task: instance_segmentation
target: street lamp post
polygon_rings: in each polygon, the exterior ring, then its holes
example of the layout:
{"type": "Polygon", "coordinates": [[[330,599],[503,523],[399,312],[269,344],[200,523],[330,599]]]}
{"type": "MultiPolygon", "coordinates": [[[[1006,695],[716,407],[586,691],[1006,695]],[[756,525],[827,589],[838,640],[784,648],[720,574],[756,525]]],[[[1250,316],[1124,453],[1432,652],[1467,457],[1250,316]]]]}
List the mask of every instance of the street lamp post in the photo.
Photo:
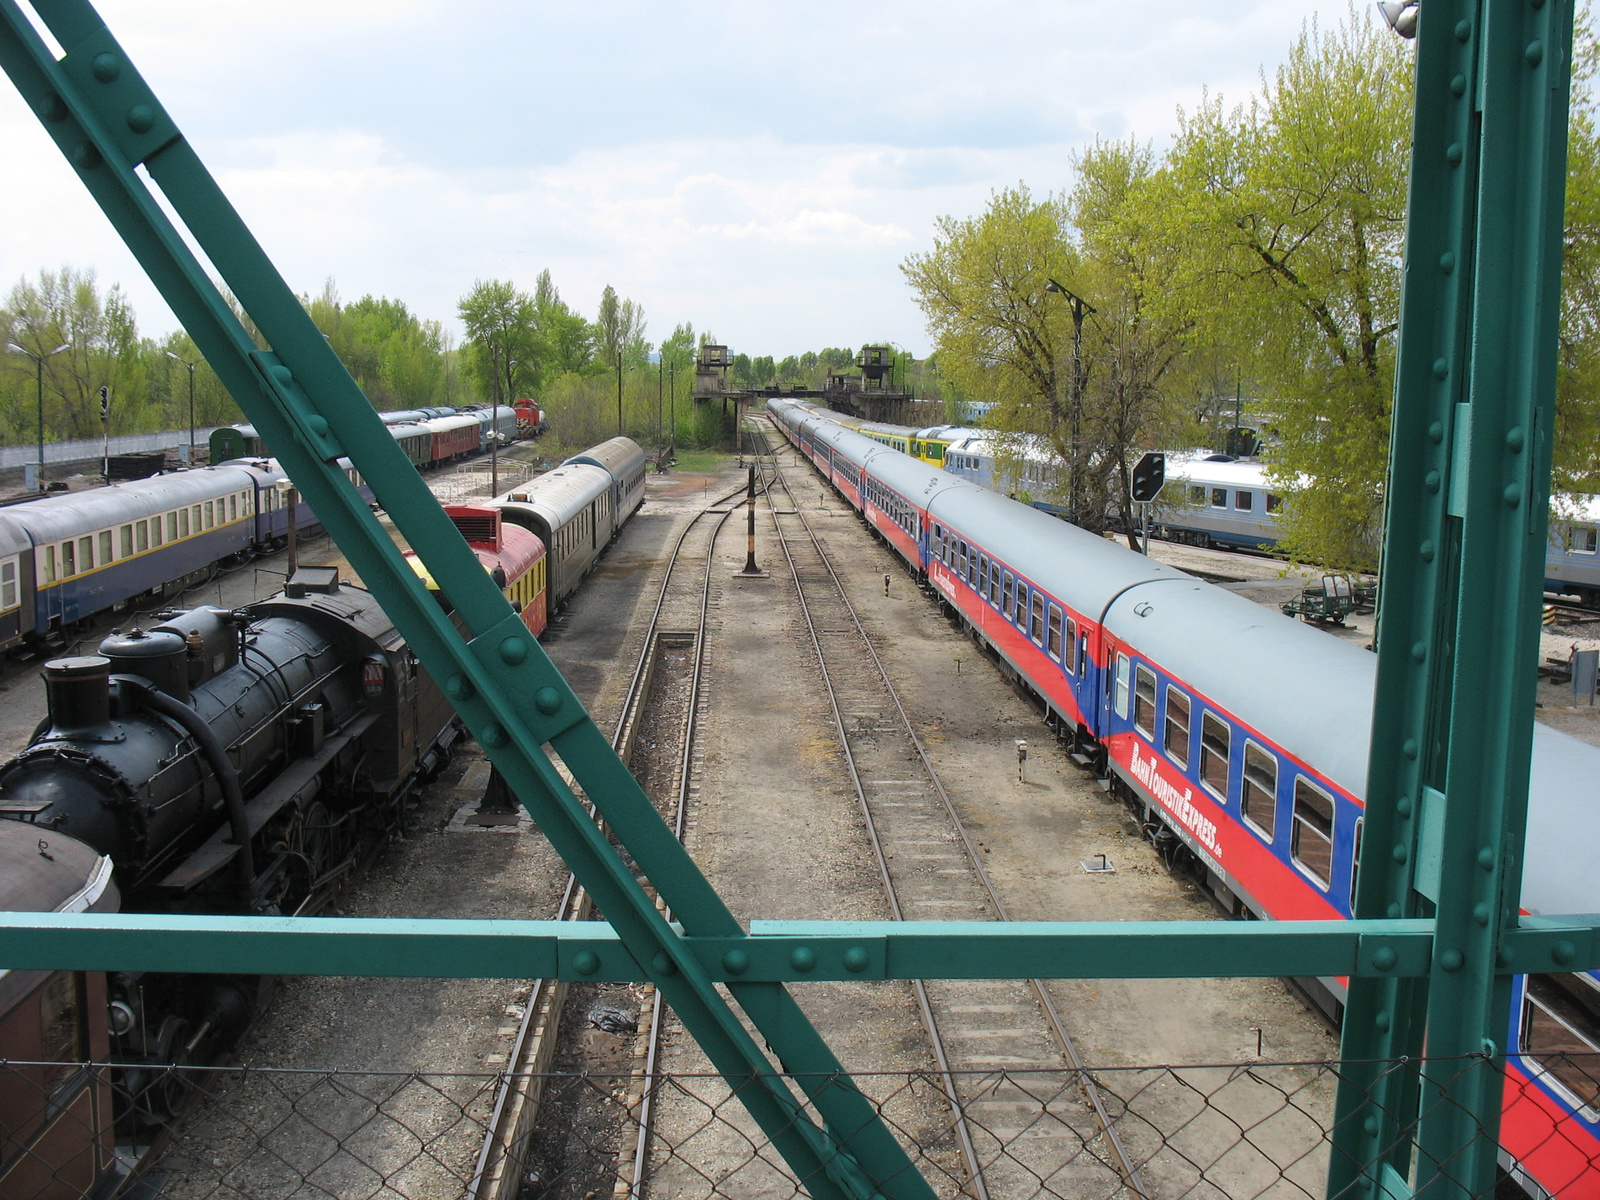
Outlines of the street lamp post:
{"type": "Polygon", "coordinates": [[[194,371],[200,360],[191,363],[173,352],[167,351],[168,356],[182,364],[188,370],[189,384],[189,466],[194,468],[196,455],[195,432],[194,371]]]}
{"type": "MultiPolygon", "coordinates": [[[[499,441],[498,418],[498,403],[492,403],[490,431],[492,437],[491,446],[491,498],[498,496],[498,447],[499,441]]],[[[508,400],[514,401],[514,371],[519,361],[508,359],[507,382],[508,400]]]]}
{"type": "Polygon", "coordinates": [[[891,361],[890,391],[895,393],[895,379],[899,355],[905,355],[908,359],[907,383],[909,380],[909,364],[910,354],[898,343],[890,340],[889,344],[899,352],[891,361]]]}
{"type": "Polygon", "coordinates": [[[1073,369],[1071,385],[1070,431],[1071,435],[1071,456],[1069,464],[1069,507],[1073,524],[1080,524],[1079,488],[1080,466],[1080,431],[1083,378],[1081,341],[1084,317],[1098,311],[1080,297],[1049,277],[1045,291],[1064,295],[1070,304],[1074,327],[1073,344],[1073,369]]]}
{"type": "Polygon", "coordinates": [[[37,484],[38,490],[43,491],[45,487],[44,474],[44,422],[42,372],[45,359],[70,348],[70,343],[65,343],[44,355],[35,354],[14,343],[7,343],[7,349],[32,359],[36,367],[38,438],[38,473],[37,484]]]}
{"type": "Polygon", "coordinates": [[[667,462],[675,462],[675,436],[676,430],[675,407],[675,383],[676,365],[675,363],[668,368],[669,388],[669,422],[670,426],[668,454],[667,462]]]}
{"type": "Polygon", "coordinates": [[[622,436],[624,432],[623,415],[623,354],[620,347],[616,354],[618,436],[622,436]]]}
{"type": "Polygon", "coordinates": [[[658,354],[658,401],[657,424],[657,439],[658,445],[662,432],[662,407],[665,366],[664,355],[658,354]]]}

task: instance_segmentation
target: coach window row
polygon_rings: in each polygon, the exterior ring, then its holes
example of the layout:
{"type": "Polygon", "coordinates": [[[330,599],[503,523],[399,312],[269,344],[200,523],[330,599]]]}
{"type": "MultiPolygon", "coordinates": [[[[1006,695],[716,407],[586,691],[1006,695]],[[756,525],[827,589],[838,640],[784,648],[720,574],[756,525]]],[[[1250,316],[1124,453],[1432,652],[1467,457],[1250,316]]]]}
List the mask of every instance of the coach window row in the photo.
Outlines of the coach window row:
{"type": "Polygon", "coordinates": [[[201,503],[42,547],[42,580],[47,585],[95,570],[190,536],[240,519],[240,514],[250,515],[250,491],[246,491],[201,503]]]}
{"type": "Polygon", "coordinates": [[[515,581],[511,582],[504,590],[507,597],[511,602],[517,613],[521,614],[545,587],[546,567],[546,558],[541,557],[515,581]]]}
{"type": "MultiPolygon", "coordinates": [[[[1191,504],[1222,510],[1229,509],[1229,489],[1222,487],[1191,486],[1188,493],[1191,504]]],[[[1254,491],[1246,489],[1234,489],[1233,494],[1233,507],[1235,511],[1254,512],[1254,491]]],[[[1266,497],[1266,511],[1270,513],[1278,511],[1282,503],[1278,496],[1268,493],[1266,497]]]]}
{"type": "Polygon", "coordinates": [[[1074,619],[1069,617],[1041,591],[1035,588],[936,522],[932,540],[934,557],[945,564],[960,578],[968,582],[980,598],[987,601],[1070,674],[1076,674],[1078,669],[1078,628],[1074,619]]]}
{"type": "Polygon", "coordinates": [[[911,506],[890,490],[869,476],[866,487],[867,499],[905,531],[915,536],[917,531],[915,512],[911,506]]]}
{"type": "MultiPolygon", "coordinates": [[[[1324,890],[1330,888],[1333,872],[1335,805],[1332,795],[1303,775],[1295,776],[1290,814],[1289,849],[1291,861],[1324,890]]],[[[1277,834],[1279,759],[1253,738],[1245,737],[1240,777],[1239,810],[1244,823],[1270,845],[1277,834]]],[[[1201,712],[1198,778],[1204,790],[1224,805],[1228,802],[1233,743],[1233,727],[1219,714],[1208,710],[1201,712]]],[[[1181,770],[1188,771],[1192,755],[1193,705],[1191,697],[1177,686],[1167,684],[1159,743],[1166,756],[1181,770]]],[[[1153,669],[1140,662],[1133,668],[1133,725],[1153,745],[1157,743],[1157,676],[1153,669]]],[[[1115,684],[1118,715],[1127,715],[1129,662],[1127,655],[1118,655],[1115,684]]]]}

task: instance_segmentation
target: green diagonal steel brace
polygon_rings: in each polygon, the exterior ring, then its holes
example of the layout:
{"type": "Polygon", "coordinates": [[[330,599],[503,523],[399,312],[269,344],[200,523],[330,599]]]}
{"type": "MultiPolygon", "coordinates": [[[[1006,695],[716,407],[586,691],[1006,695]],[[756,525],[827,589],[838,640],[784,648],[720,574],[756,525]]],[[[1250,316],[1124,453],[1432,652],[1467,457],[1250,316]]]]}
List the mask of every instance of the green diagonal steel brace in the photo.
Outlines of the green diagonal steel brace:
{"type": "Polygon", "coordinates": [[[1435,951],[1428,975],[1414,980],[1352,980],[1341,1051],[1347,1063],[1415,1055],[1425,1046],[1430,1062],[1418,1075],[1357,1069],[1344,1076],[1338,1102],[1328,1195],[1406,1195],[1414,1168],[1416,1195],[1436,1200],[1493,1193],[1510,1003],[1512,952],[1521,886],[1550,473],[1572,22],[1571,0],[1422,0],[1413,148],[1381,595],[1379,660],[1357,916],[1435,918],[1435,951]],[[1476,1069],[1441,1061],[1464,1055],[1483,1056],[1476,1069]],[[1416,1162],[1410,1153],[1410,1121],[1416,1121],[1416,1162]]]}
{"type": "MultiPolygon", "coordinates": [[[[738,923],[671,834],[554,667],[489,579],[319,332],[93,8],[83,0],[37,0],[33,8],[65,52],[58,62],[15,0],[0,0],[0,62],[237,401],[273,447],[297,486],[467,723],[639,963],[649,963],[666,999],[809,1191],[818,1196],[924,1198],[933,1194],[865,1098],[848,1085],[820,1083],[811,1099],[825,1123],[819,1129],[759,1049],[675,929],[668,925],[558,773],[544,746],[560,757],[690,934],[739,938],[738,923]],[[465,643],[425,591],[344,474],[330,464],[347,454],[456,608],[472,636],[465,643]],[[272,349],[254,344],[135,169],[142,165],[272,349]]],[[[729,988],[786,1070],[815,1077],[842,1076],[842,1067],[780,983],[738,983],[729,988]]]]}

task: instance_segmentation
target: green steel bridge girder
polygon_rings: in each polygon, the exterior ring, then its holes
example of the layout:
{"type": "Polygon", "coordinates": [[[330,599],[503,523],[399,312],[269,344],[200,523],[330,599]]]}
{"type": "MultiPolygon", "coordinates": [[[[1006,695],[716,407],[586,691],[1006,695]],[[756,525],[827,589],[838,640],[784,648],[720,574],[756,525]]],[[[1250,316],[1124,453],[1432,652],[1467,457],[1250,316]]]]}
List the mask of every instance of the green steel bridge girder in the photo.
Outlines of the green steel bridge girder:
{"type": "Polygon", "coordinates": [[[1490,1195],[1495,1189],[1504,1076],[1497,1064],[1511,1021],[1512,983],[1503,966],[1518,938],[1552,452],[1573,14],[1573,0],[1422,0],[1418,26],[1412,149],[1384,531],[1377,673],[1356,916],[1434,919],[1436,949],[1427,974],[1414,978],[1359,977],[1350,984],[1340,1053],[1351,1069],[1340,1078],[1327,1195],[1462,1200],[1490,1195]],[[1428,1054],[1419,1072],[1385,1071],[1374,1064],[1428,1054]],[[1463,1056],[1483,1056],[1481,1068],[1461,1069],[1463,1056]]]}
{"type": "MultiPolygon", "coordinates": [[[[1274,977],[1424,979],[1433,967],[1434,922],[1411,920],[1276,922],[752,922],[750,935],[683,937],[683,945],[707,977],[719,983],[755,983],[932,979],[1274,977]]],[[[39,914],[3,912],[0,916],[0,967],[446,978],[555,978],[570,982],[661,982],[662,971],[640,964],[622,937],[603,922],[39,914]]],[[[1600,915],[1527,919],[1504,938],[1501,971],[1505,975],[1600,967],[1600,915]]]]}
{"type": "MultiPolygon", "coordinates": [[[[1420,28],[1406,263],[1386,518],[1378,676],[1358,917],[1352,923],[901,926],[756,924],[747,936],[489,579],[254,238],[87,0],[34,0],[33,8],[65,53],[58,58],[14,0],[0,0],[0,64],[393,621],[611,924],[583,929],[514,922],[391,922],[5,914],[0,920],[0,966],[505,977],[650,978],[813,1196],[906,1199],[934,1194],[862,1095],[836,1085],[811,1093],[821,1128],[775,1071],[836,1078],[844,1070],[782,984],[804,979],[1344,975],[1352,979],[1343,1057],[1358,1064],[1415,1054],[1496,1056],[1508,1022],[1511,973],[1600,966],[1595,917],[1519,919],[1518,906],[1551,443],[1572,0],[1425,0],[1420,28]],[[347,453],[467,625],[464,641],[423,588],[334,460],[347,453]],[[680,921],[669,925],[556,768],[557,756],[680,921]],[[253,320],[264,350],[220,296],[211,269],[253,320]],[[153,181],[211,265],[204,266],[149,188],[153,181]],[[716,984],[721,981],[772,1049],[765,1055],[716,984]]],[[[1347,1071],[1340,1089],[1329,1194],[1409,1194],[1408,1179],[1430,1200],[1482,1195],[1492,1187],[1501,1077],[1489,1069],[1451,1074],[1347,1071]]]]}

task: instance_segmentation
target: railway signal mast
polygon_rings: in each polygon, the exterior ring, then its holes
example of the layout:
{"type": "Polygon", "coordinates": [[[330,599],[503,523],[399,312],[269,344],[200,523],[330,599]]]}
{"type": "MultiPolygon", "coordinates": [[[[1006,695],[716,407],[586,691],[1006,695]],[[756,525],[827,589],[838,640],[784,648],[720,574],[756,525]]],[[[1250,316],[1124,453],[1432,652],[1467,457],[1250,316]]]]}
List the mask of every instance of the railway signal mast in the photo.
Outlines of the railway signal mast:
{"type": "Polygon", "coordinates": [[[1131,478],[1130,494],[1132,501],[1140,505],[1143,519],[1143,553],[1149,555],[1149,543],[1150,508],[1164,486],[1165,478],[1165,454],[1158,452],[1147,452],[1134,467],[1131,478]]]}

